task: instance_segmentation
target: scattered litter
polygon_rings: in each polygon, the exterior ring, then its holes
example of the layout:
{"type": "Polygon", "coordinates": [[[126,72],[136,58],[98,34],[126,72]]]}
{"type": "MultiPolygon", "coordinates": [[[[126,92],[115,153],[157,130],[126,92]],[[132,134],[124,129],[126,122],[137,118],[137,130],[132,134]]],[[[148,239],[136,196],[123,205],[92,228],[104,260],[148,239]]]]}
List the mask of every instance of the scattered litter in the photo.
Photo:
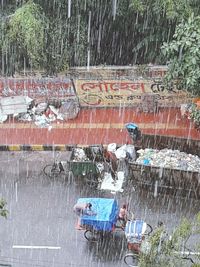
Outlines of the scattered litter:
{"type": "Polygon", "coordinates": [[[42,113],[43,112],[47,109],[48,105],[47,103],[39,103],[35,108],[35,113],[38,114],[42,113]]]}
{"type": "Polygon", "coordinates": [[[89,159],[86,155],[84,150],[81,148],[75,148],[74,150],[74,154],[73,161],[89,161],[89,159]]]}
{"type": "Polygon", "coordinates": [[[122,187],[124,180],[124,172],[119,172],[117,173],[117,177],[116,181],[114,181],[111,174],[106,172],[105,173],[102,183],[101,182],[101,186],[100,189],[103,190],[111,190],[111,193],[114,193],[118,191],[121,192],[123,192],[123,188],[122,187]]]}
{"type": "Polygon", "coordinates": [[[32,99],[27,96],[14,96],[10,97],[0,97],[0,123],[5,122],[10,114],[14,118],[19,121],[24,121],[33,122],[39,127],[48,127],[51,122],[58,121],[56,122],[75,118],[78,114],[80,110],[78,103],[76,99],[67,99],[62,101],[58,100],[46,100],[46,102],[37,103],[37,101],[32,99]]]}
{"type": "Polygon", "coordinates": [[[2,123],[6,121],[8,117],[8,116],[1,113],[0,114],[0,123],[2,123]]]}
{"type": "Polygon", "coordinates": [[[104,170],[104,164],[99,162],[97,162],[96,165],[100,173],[102,173],[104,170]]]}
{"type": "Polygon", "coordinates": [[[31,114],[27,113],[23,113],[25,114],[21,114],[18,116],[18,120],[21,121],[27,121],[31,122],[32,120],[31,114]]]}
{"type": "Polygon", "coordinates": [[[59,113],[59,109],[58,109],[51,105],[49,105],[50,110],[56,115],[58,116],[59,113]]]}
{"type": "Polygon", "coordinates": [[[49,121],[45,115],[44,114],[42,115],[36,115],[35,118],[35,124],[40,127],[43,128],[45,128],[49,127],[49,121]]]}
{"type": "Polygon", "coordinates": [[[76,118],[79,112],[79,107],[77,101],[75,101],[72,99],[71,99],[67,101],[62,103],[61,108],[60,106],[59,113],[63,114],[62,115],[64,120],[72,119],[76,118]]]}
{"type": "Polygon", "coordinates": [[[200,159],[198,156],[185,153],[186,152],[181,152],[178,150],[164,149],[160,150],[148,148],[144,149],[141,149],[136,152],[140,155],[139,156],[136,161],[136,163],[158,167],[162,167],[176,169],[187,171],[189,171],[200,172],[200,159]]]}

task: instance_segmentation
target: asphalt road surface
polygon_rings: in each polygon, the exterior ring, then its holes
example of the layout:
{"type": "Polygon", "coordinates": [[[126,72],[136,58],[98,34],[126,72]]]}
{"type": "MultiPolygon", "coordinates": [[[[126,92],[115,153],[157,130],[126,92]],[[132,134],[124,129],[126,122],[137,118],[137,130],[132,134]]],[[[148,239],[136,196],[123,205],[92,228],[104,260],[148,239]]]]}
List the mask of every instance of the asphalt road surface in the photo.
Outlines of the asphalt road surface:
{"type": "Polygon", "coordinates": [[[0,152],[0,197],[6,199],[9,212],[8,219],[0,218],[0,265],[18,267],[64,267],[87,266],[97,267],[126,266],[123,262],[123,256],[126,250],[126,242],[123,232],[117,232],[100,245],[97,243],[90,243],[83,237],[83,231],[75,230],[76,217],[73,212],[72,208],[76,201],[80,197],[116,197],[120,204],[125,202],[129,204],[129,209],[132,210],[137,218],[141,218],[145,220],[155,228],[158,220],[162,220],[170,232],[176,226],[183,216],[192,219],[199,210],[199,201],[192,199],[188,199],[174,198],[168,195],[162,195],[154,198],[152,192],[148,192],[144,190],[140,190],[129,185],[125,188],[123,193],[118,193],[115,195],[108,191],[101,192],[93,190],[84,185],[82,181],[70,180],[62,176],[54,180],[52,180],[44,175],[42,171],[45,165],[53,161],[53,157],[61,158],[66,161],[69,157],[69,152],[0,152]]]}

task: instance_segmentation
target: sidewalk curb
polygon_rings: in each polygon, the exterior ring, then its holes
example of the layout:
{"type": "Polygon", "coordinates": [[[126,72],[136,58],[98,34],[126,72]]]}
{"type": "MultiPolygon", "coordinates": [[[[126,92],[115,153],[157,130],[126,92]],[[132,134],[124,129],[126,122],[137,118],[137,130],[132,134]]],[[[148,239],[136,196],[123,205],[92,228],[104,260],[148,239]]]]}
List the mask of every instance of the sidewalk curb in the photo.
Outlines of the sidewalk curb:
{"type": "Polygon", "coordinates": [[[68,145],[56,144],[54,145],[0,145],[0,151],[68,151],[72,150],[72,147],[78,146],[76,145],[68,145]]]}
{"type": "MultiPolygon", "coordinates": [[[[0,143],[0,152],[3,151],[70,151],[74,148],[76,147],[80,148],[84,148],[96,146],[101,146],[105,148],[107,147],[107,144],[103,145],[97,144],[90,145],[80,144],[69,144],[63,145],[65,144],[43,145],[36,145],[38,144],[32,145],[19,145],[15,144],[11,145],[1,145],[0,143]]],[[[122,145],[117,145],[120,146],[122,145]]]]}

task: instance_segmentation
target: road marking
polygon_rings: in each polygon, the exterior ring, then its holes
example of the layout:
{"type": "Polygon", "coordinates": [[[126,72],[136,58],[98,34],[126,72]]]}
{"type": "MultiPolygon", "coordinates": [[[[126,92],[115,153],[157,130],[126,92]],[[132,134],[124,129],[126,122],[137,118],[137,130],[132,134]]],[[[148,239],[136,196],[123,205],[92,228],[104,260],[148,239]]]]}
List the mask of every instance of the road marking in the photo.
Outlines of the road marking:
{"type": "Polygon", "coordinates": [[[60,247],[46,246],[31,246],[17,245],[13,245],[13,248],[20,249],[45,249],[54,250],[58,250],[62,248],[60,247]]]}
{"type": "MultiPolygon", "coordinates": [[[[124,124],[120,123],[100,123],[97,122],[93,123],[64,123],[60,124],[52,123],[52,129],[62,129],[60,130],[67,129],[90,129],[88,130],[95,129],[123,129],[125,130],[124,124]]],[[[160,129],[167,130],[174,129],[187,129],[187,126],[181,125],[175,125],[175,123],[166,124],[168,123],[166,122],[160,122],[154,121],[156,122],[137,123],[140,128],[143,129],[153,129],[151,130],[160,129]]],[[[19,123],[14,123],[12,124],[0,124],[0,129],[7,130],[26,129],[30,130],[35,129],[39,130],[43,129],[47,130],[49,128],[38,128],[38,126],[34,125],[19,123]]],[[[17,147],[14,149],[18,149],[17,147]]]]}

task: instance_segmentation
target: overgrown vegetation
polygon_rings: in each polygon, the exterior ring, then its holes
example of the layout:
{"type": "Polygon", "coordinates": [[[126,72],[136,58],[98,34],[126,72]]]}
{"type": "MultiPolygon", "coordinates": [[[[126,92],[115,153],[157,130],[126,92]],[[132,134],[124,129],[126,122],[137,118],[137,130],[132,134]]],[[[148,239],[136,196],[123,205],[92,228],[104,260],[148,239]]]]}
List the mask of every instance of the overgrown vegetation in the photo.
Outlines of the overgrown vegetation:
{"type": "Polygon", "coordinates": [[[173,41],[169,43],[164,43],[163,47],[163,52],[167,59],[169,59],[169,70],[167,76],[167,80],[178,79],[182,82],[182,88],[184,88],[196,95],[200,95],[200,53],[199,55],[200,49],[200,16],[195,17],[193,13],[186,22],[184,21],[179,24],[176,29],[175,33],[173,37],[173,41]]]}
{"type": "MultiPolygon", "coordinates": [[[[190,221],[187,219],[183,219],[178,227],[174,231],[170,237],[166,232],[165,227],[161,227],[157,228],[149,239],[148,238],[149,246],[148,253],[143,251],[140,255],[139,260],[139,267],[175,267],[180,266],[184,267],[189,266],[190,261],[182,258],[185,257],[180,253],[188,250],[187,244],[190,237],[196,235],[200,235],[200,213],[198,213],[194,220],[190,221]]],[[[200,248],[198,242],[193,248],[193,252],[200,253],[200,248]]],[[[196,258],[198,263],[199,259],[197,254],[196,258]]],[[[198,264],[192,266],[199,266],[198,264]]]]}
{"type": "Polygon", "coordinates": [[[5,200],[4,199],[0,199],[0,216],[7,218],[8,212],[8,210],[6,208],[6,204],[7,204],[5,200]]]}
{"type": "Polygon", "coordinates": [[[200,130],[200,110],[196,104],[194,103],[190,106],[189,111],[189,118],[193,120],[194,123],[196,128],[200,130]]]}
{"type": "Polygon", "coordinates": [[[51,1],[47,0],[11,0],[2,2],[0,11],[2,19],[0,49],[0,67],[2,75],[10,75],[19,70],[35,68],[44,70],[49,74],[55,74],[61,71],[65,71],[69,66],[86,66],[88,51],[90,51],[90,65],[143,65],[151,63],[156,64],[165,64],[170,61],[168,79],[179,78],[183,80],[183,87],[192,92],[199,95],[199,58],[198,54],[199,48],[199,20],[200,2],[196,0],[125,0],[115,1],[107,0],[103,1],[99,0],[76,1],[60,0],[51,1]],[[89,14],[91,14],[91,28],[88,32],[89,14]],[[160,52],[163,45],[164,54],[160,52]]]}

